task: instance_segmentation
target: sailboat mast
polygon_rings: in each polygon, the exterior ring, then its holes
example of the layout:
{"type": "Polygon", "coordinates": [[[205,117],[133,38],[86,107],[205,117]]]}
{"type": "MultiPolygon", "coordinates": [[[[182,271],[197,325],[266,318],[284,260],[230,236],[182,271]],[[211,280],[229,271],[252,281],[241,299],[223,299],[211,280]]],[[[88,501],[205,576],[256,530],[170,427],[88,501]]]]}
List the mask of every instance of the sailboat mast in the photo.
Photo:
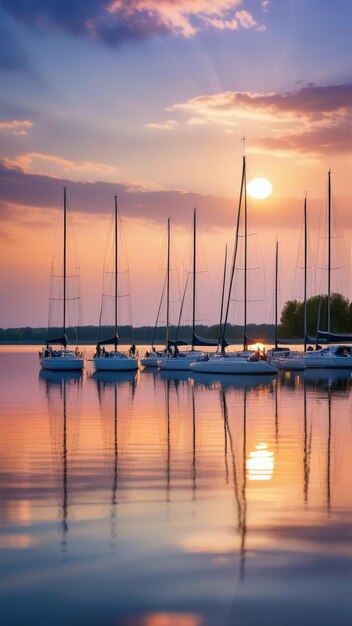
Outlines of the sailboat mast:
{"type": "Polygon", "coordinates": [[[192,339],[191,348],[193,352],[194,346],[195,329],[196,307],[196,208],[194,208],[193,221],[193,290],[192,301],[193,305],[192,310],[192,339]]]}
{"type": "Polygon", "coordinates": [[[275,268],[275,348],[277,351],[278,345],[278,265],[279,247],[279,243],[280,242],[276,241],[276,247],[275,268]]]}
{"type": "Polygon", "coordinates": [[[307,227],[307,195],[305,195],[304,206],[304,352],[306,351],[307,345],[307,340],[306,342],[307,336],[307,255],[308,250],[307,227]]]}
{"type": "Polygon", "coordinates": [[[168,351],[169,345],[169,316],[170,310],[169,312],[170,304],[170,218],[168,218],[167,233],[167,310],[166,333],[166,348],[168,351]]]}
{"type": "Polygon", "coordinates": [[[247,351],[247,275],[248,253],[247,241],[248,235],[248,228],[247,205],[247,200],[246,177],[246,158],[247,157],[243,156],[243,163],[244,185],[244,334],[243,349],[247,351]]]}
{"type": "Polygon", "coordinates": [[[63,336],[65,342],[66,340],[66,293],[67,271],[67,206],[66,187],[64,187],[64,240],[63,263],[63,336]]]}
{"type": "Polygon", "coordinates": [[[331,320],[331,310],[330,312],[331,306],[331,170],[329,170],[328,175],[328,303],[327,301],[328,309],[328,334],[331,330],[330,324],[331,320]]]}
{"type": "Polygon", "coordinates": [[[117,309],[118,297],[118,238],[118,210],[117,195],[114,196],[115,204],[114,222],[115,256],[115,294],[114,292],[115,304],[114,314],[115,322],[115,332],[114,336],[115,340],[114,345],[115,353],[117,350],[117,335],[118,329],[117,331],[118,313],[117,309]]]}
{"type": "Polygon", "coordinates": [[[230,278],[229,285],[227,302],[224,322],[222,330],[221,343],[221,351],[224,352],[224,347],[226,328],[228,319],[232,288],[237,257],[239,235],[240,219],[242,202],[244,182],[245,180],[245,157],[243,157],[243,163],[241,183],[240,194],[238,208],[235,240],[233,258],[230,278]]]}

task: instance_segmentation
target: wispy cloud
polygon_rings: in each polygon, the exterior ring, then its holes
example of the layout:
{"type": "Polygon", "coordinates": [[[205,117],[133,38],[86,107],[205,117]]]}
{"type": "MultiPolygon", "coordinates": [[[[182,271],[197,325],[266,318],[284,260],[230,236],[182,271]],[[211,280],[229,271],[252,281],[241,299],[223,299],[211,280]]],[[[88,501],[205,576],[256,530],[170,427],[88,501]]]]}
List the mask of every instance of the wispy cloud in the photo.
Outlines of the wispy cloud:
{"type": "Polygon", "coordinates": [[[115,167],[105,164],[97,162],[85,161],[75,161],[66,159],[61,156],[56,155],[31,152],[4,159],[4,163],[11,168],[20,168],[24,173],[39,174],[47,174],[53,176],[60,177],[65,176],[73,180],[95,180],[108,177],[116,177],[117,171],[115,167]]]}
{"type": "Polygon", "coordinates": [[[26,129],[30,128],[34,125],[31,121],[27,120],[12,120],[0,122],[0,131],[10,131],[16,135],[26,135],[28,131],[26,129]]]}
{"type": "Polygon", "coordinates": [[[72,2],[72,0],[53,0],[49,3],[44,0],[33,0],[29,3],[10,0],[0,0],[0,4],[15,18],[37,29],[52,29],[65,30],[74,34],[88,37],[95,40],[113,44],[129,38],[143,38],[151,35],[173,33],[187,38],[194,36],[197,32],[209,29],[232,30],[255,28],[262,30],[264,25],[259,25],[251,13],[243,6],[246,0],[86,0],[82,2],[72,2]]]}
{"type": "Polygon", "coordinates": [[[283,155],[308,152],[311,158],[330,150],[352,151],[351,137],[352,133],[352,84],[338,84],[325,86],[308,85],[296,91],[283,93],[257,93],[228,91],[212,95],[201,96],[174,105],[169,109],[185,113],[188,117],[186,124],[192,124],[194,119],[199,123],[225,126],[227,131],[243,125],[244,120],[265,124],[266,136],[262,136],[256,143],[262,150],[277,151],[283,155]]]}
{"type": "Polygon", "coordinates": [[[159,130],[172,130],[176,127],[178,123],[176,120],[170,119],[163,123],[149,123],[145,125],[147,128],[159,130]]]}

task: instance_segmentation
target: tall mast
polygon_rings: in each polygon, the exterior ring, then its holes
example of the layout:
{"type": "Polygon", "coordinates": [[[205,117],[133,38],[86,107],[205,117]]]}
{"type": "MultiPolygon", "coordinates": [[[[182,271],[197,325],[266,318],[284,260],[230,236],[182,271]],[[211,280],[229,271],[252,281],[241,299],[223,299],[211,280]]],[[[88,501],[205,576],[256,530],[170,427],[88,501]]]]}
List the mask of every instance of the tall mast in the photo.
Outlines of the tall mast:
{"type": "Polygon", "coordinates": [[[246,174],[246,158],[247,157],[243,156],[244,187],[244,251],[244,334],[243,349],[247,351],[247,275],[248,253],[247,243],[248,231],[247,204],[246,174]]]}
{"type": "Polygon", "coordinates": [[[328,333],[330,333],[331,327],[330,329],[331,313],[330,309],[331,307],[331,170],[329,170],[328,175],[328,304],[328,333]]]}
{"type": "Polygon", "coordinates": [[[114,228],[115,246],[115,295],[114,293],[115,299],[115,334],[114,336],[115,340],[114,345],[115,353],[117,350],[117,321],[118,313],[117,309],[118,297],[118,229],[118,214],[117,195],[114,196],[115,202],[114,228]]]}
{"type": "Polygon", "coordinates": [[[280,242],[276,241],[276,246],[275,267],[275,349],[279,348],[278,347],[278,265],[279,247],[279,243],[280,242]]]}
{"type": "Polygon", "coordinates": [[[221,343],[221,351],[224,352],[224,345],[226,329],[228,318],[231,296],[232,288],[237,257],[239,234],[240,220],[242,201],[244,184],[245,180],[245,158],[243,155],[243,163],[241,184],[239,201],[238,208],[235,240],[233,258],[230,279],[229,285],[227,302],[225,315],[224,322],[222,330],[221,343]]]}
{"type": "Polygon", "coordinates": [[[306,193],[304,203],[304,351],[306,351],[307,345],[307,340],[306,342],[307,334],[307,255],[308,249],[307,226],[307,195],[306,193]]]}
{"type": "Polygon", "coordinates": [[[169,316],[170,294],[170,218],[168,218],[167,229],[167,310],[166,333],[166,349],[170,348],[169,347],[169,316]]]}
{"type": "Polygon", "coordinates": [[[66,343],[66,293],[67,271],[67,212],[67,203],[66,192],[66,188],[64,185],[64,241],[63,264],[63,338],[66,343]]]}
{"type": "Polygon", "coordinates": [[[191,349],[194,350],[195,325],[196,309],[196,208],[194,208],[193,221],[193,290],[192,301],[193,305],[192,310],[192,340],[191,349]]]}

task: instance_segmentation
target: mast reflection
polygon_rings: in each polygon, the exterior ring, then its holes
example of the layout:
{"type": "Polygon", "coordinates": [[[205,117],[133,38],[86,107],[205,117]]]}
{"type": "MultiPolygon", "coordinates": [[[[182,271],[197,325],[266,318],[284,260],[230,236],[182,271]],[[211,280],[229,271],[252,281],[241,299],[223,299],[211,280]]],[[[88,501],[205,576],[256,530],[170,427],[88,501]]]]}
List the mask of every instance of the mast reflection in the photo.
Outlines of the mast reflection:
{"type": "Polygon", "coordinates": [[[131,410],[132,408],[136,387],[137,375],[135,371],[127,372],[111,372],[95,371],[91,378],[95,381],[96,384],[101,415],[103,432],[105,432],[104,443],[107,448],[112,451],[112,470],[111,503],[110,517],[111,527],[111,547],[116,548],[118,516],[118,499],[119,477],[119,430],[118,426],[119,422],[118,411],[118,387],[128,385],[131,390],[131,410]],[[112,405],[112,415],[108,415],[111,411],[112,405]],[[110,427],[112,424],[112,432],[110,427]]]}
{"type": "MultiPolygon", "coordinates": [[[[68,416],[68,388],[73,388],[78,391],[82,381],[82,372],[58,372],[41,370],[38,377],[44,382],[48,406],[50,422],[50,432],[54,455],[60,459],[59,463],[61,475],[59,479],[61,486],[60,518],[61,540],[61,549],[63,554],[66,554],[68,550],[67,535],[69,530],[69,468],[68,427],[69,423],[68,416]],[[60,435],[60,425],[63,429],[60,435]]],[[[73,397],[77,404],[71,412],[71,425],[75,428],[71,439],[74,443],[78,441],[79,422],[78,405],[78,392],[73,397]]]]}
{"type": "Polygon", "coordinates": [[[243,421],[242,474],[242,487],[239,486],[238,473],[233,437],[229,423],[228,408],[225,390],[221,384],[220,389],[220,398],[221,408],[224,425],[224,446],[225,468],[226,477],[228,480],[228,468],[227,464],[228,444],[229,440],[232,463],[232,468],[234,493],[237,511],[237,526],[240,536],[239,567],[239,575],[240,581],[244,582],[245,572],[246,546],[247,522],[247,509],[246,486],[246,458],[247,436],[247,392],[246,388],[244,389],[243,408],[243,421]]]}

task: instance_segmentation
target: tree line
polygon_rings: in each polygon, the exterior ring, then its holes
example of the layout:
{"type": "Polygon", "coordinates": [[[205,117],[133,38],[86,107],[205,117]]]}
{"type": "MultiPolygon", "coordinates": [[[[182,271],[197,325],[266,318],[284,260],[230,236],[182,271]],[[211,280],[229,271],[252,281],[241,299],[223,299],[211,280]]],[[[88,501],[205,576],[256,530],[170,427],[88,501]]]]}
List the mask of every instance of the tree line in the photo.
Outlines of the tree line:
{"type": "MultiPolygon", "coordinates": [[[[48,331],[45,327],[36,328],[28,327],[0,329],[0,342],[43,344],[50,338],[62,336],[62,328],[52,328],[48,331]]],[[[119,337],[122,343],[127,343],[133,340],[139,343],[150,344],[155,331],[154,344],[165,344],[166,328],[161,326],[156,329],[152,326],[144,326],[133,329],[129,326],[121,326],[119,330],[119,337]]],[[[114,335],[114,326],[107,326],[100,329],[96,326],[83,326],[78,329],[68,327],[66,332],[69,345],[78,343],[97,344],[98,338],[103,339],[114,335]]],[[[248,324],[247,334],[249,338],[271,342],[274,337],[274,326],[266,324],[248,324]]],[[[199,325],[194,329],[199,337],[217,340],[219,336],[219,324],[211,326],[199,325]]],[[[170,339],[180,338],[187,341],[191,340],[191,327],[182,325],[178,329],[171,325],[169,333],[170,339]]],[[[226,336],[229,341],[243,342],[243,326],[228,324],[226,336]]]]}
{"type": "MultiPolygon", "coordinates": [[[[296,300],[291,300],[286,302],[282,310],[278,332],[279,339],[303,339],[304,331],[304,305],[302,301],[296,300]]],[[[28,327],[0,329],[0,343],[27,343],[40,344],[45,343],[49,337],[60,337],[62,333],[62,328],[36,328],[28,327]]],[[[331,297],[331,333],[352,333],[352,302],[339,293],[333,293],[331,297]]],[[[319,330],[327,330],[328,324],[328,299],[326,295],[310,297],[307,301],[307,334],[316,337],[319,316],[319,330]]],[[[121,326],[119,330],[119,336],[122,343],[127,343],[133,340],[139,343],[151,343],[154,334],[154,343],[161,344],[165,343],[166,328],[161,326],[156,329],[152,326],[145,326],[133,329],[129,326],[121,326]]],[[[67,329],[68,342],[72,345],[78,343],[97,343],[99,330],[97,326],[83,326],[78,329],[72,328],[67,329]]],[[[248,324],[247,333],[249,340],[260,341],[268,343],[273,342],[275,334],[275,328],[273,324],[248,324]]],[[[210,326],[198,325],[194,331],[201,337],[217,340],[219,336],[219,324],[210,326]]],[[[243,340],[243,326],[228,324],[226,335],[227,341],[239,343],[243,340]]],[[[190,326],[181,326],[177,329],[173,325],[170,329],[170,338],[175,340],[176,336],[180,339],[190,340],[191,336],[190,326]]],[[[114,329],[111,325],[100,329],[100,339],[113,336],[114,329]]]]}
{"type": "MultiPolygon", "coordinates": [[[[303,338],[304,334],[304,302],[296,300],[291,300],[286,302],[282,310],[280,323],[278,331],[281,338],[303,338]]],[[[352,303],[340,293],[332,293],[330,303],[331,333],[352,333],[352,303]]],[[[315,337],[318,329],[323,330],[328,330],[328,298],[326,294],[321,296],[313,296],[307,300],[307,335],[315,337]]]]}

